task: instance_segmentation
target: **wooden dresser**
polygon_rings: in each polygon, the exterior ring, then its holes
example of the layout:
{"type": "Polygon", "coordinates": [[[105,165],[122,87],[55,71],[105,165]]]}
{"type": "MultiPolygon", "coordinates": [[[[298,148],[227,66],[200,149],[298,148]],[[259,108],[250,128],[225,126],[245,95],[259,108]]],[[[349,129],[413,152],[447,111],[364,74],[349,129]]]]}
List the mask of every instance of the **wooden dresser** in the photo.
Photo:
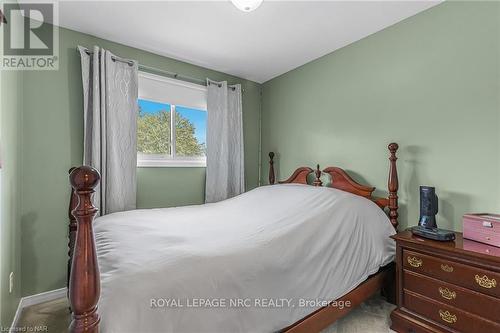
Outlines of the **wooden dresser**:
{"type": "Polygon", "coordinates": [[[438,242],[414,236],[408,230],[393,236],[397,244],[396,260],[397,264],[397,308],[391,313],[392,329],[398,332],[413,333],[430,332],[500,333],[500,248],[463,239],[461,232],[456,234],[456,240],[451,242],[438,242]]]}

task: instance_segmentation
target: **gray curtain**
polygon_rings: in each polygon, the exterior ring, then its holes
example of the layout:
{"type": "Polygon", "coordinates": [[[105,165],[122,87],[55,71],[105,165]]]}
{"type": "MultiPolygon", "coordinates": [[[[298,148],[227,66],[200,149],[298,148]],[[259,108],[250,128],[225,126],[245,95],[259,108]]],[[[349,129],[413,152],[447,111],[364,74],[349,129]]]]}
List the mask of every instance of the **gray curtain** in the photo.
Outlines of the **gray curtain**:
{"type": "Polygon", "coordinates": [[[226,82],[215,82],[207,79],[208,92],[207,99],[207,156],[206,179],[206,189],[205,200],[207,203],[220,201],[240,194],[245,191],[244,176],[244,154],[242,108],[242,100],[241,85],[228,86],[226,82]]]}
{"type": "Polygon", "coordinates": [[[84,101],[84,152],[83,163],[99,170],[101,174],[101,182],[94,197],[95,203],[102,215],[136,208],[136,167],[137,161],[136,138],[138,103],[138,65],[136,61],[125,62],[115,61],[115,56],[108,51],[95,46],[91,55],[87,53],[85,48],[80,47],[84,101]]]}

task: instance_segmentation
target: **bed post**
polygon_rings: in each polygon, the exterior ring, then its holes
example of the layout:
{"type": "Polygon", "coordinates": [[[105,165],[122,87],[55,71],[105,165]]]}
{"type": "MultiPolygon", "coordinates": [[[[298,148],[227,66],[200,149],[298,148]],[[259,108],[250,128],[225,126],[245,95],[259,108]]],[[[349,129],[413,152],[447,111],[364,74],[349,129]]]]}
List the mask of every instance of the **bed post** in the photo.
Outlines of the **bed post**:
{"type": "Polygon", "coordinates": [[[269,159],[270,157],[269,166],[269,179],[268,177],[269,183],[271,185],[275,183],[275,175],[274,166],[274,162],[273,160],[275,155],[274,152],[269,152],[269,159]]]}
{"type": "Polygon", "coordinates": [[[70,304],[73,311],[72,320],[69,328],[69,332],[74,333],[98,333],[100,317],[97,312],[97,304],[100,293],[100,279],[93,233],[92,224],[94,218],[98,210],[92,203],[92,196],[94,192],[94,188],[98,185],[100,178],[99,172],[93,168],[88,166],[84,166],[73,169],[69,176],[70,182],[74,190],[75,195],[78,199],[78,204],[72,213],[76,219],[77,225],[76,237],[71,270],[69,288],[69,294],[70,304]]]}
{"type": "MultiPolygon", "coordinates": [[[[69,296],[69,285],[71,269],[74,247],[76,236],[77,223],[75,218],[72,212],[76,207],[78,203],[78,199],[73,188],[71,188],[71,192],[69,205],[68,210],[69,225],[68,226],[68,251],[67,274],[67,278],[68,298],[69,296]]],[[[69,168],[69,175],[75,168],[75,167],[69,168]]]]}
{"type": "Polygon", "coordinates": [[[389,214],[390,220],[395,229],[397,230],[398,224],[398,197],[397,193],[399,185],[398,182],[398,176],[396,162],[397,158],[396,153],[399,147],[397,143],[391,143],[387,146],[390,152],[390,156],[389,158],[390,162],[389,177],[388,181],[389,199],[389,214]]]}

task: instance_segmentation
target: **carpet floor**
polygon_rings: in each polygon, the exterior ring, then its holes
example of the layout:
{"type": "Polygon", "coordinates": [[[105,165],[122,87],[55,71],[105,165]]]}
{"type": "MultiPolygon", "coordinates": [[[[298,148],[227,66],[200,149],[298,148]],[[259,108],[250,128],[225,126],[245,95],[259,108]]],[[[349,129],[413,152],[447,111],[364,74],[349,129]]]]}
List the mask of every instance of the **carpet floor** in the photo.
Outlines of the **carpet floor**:
{"type": "MultiPolygon", "coordinates": [[[[394,332],[389,329],[390,323],[389,314],[396,306],[386,302],[381,296],[375,296],[359,306],[348,314],[348,315],[322,331],[322,333],[383,333],[394,332]]],[[[70,321],[70,316],[68,310],[68,302],[66,298],[62,298],[56,300],[35,305],[25,308],[22,312],[17,327],[17,331],[22,332],[38,332],[61,333],[67,332],[67,328],[70,321]]]]}

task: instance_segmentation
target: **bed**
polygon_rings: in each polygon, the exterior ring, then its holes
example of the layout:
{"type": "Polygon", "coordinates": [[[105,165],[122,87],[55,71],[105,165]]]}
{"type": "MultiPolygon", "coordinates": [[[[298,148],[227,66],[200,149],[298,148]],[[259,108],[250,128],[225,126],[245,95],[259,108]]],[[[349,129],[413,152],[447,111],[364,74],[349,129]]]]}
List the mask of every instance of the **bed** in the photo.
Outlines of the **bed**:
{"type": "Polygon", "coordinates": [[[93,220],[97,212],[90,199],[99,181],[99,173],[88,166],[71,169],[70,178],[73,189],[70,206],[70,271],[69,294],[73,315],[70,332],[174,332],[310,332],[319,331],[385,286],[386,294],[391,290],[392,268],[395,246],[390,238],[397,226],[397,179],[396,158],[397,144],[390,144],[389,195],[386,199],[372,196],[374,188],[358,184],[342,169],[335,167],[314,170],[306,167],[299,168],[286,180],[275,185],[274,154],[270,153],[269,185],[260,187],[236,197],[218,203],[174,208],[139,210],[110,214],[93,220]],[[322,186],[321,173],[330,175],[331,187],[322,186]]]}

